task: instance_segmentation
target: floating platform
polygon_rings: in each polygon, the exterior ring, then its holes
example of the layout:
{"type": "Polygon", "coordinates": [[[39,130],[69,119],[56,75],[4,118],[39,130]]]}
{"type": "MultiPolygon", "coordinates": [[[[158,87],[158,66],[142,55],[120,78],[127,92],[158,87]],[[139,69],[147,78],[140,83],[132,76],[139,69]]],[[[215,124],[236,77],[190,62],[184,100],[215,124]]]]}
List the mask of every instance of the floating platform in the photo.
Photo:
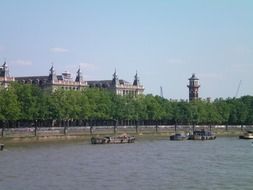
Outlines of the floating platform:
{"type": "Polygon", "coordinates": [[[176,135],[171,135],[170,138],[170,140],[179,141],[188,140],[189,136],[179,133],[174,134],[176,135]]]}
{"type": "Polygon", "coordinates": [[[107,136],[102,138],[98,137],[92,137],[91,140],[91,144],[117,144],[130,143],[134,143],[135,139],[135,137],[133,136],[122,135],[120,136],[115,136],[111,137],[107,136]]]}

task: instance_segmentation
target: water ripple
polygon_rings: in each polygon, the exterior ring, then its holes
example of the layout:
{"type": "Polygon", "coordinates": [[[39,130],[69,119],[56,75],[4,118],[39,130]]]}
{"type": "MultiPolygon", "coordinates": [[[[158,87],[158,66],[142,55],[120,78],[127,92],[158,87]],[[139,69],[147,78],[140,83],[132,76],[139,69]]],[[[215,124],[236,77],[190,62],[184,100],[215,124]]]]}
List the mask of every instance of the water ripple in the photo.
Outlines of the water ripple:
{"type": "Polygon", "coordinates": [[[0,184],[1,190],[14,189],[39,190],[41,189],[60,190],[81,190],[85,189],[122,190],[134,189],[143,190],[192,189],[252,189],[253,167],[253,150],[249,141],[239,140],[235,138],[219,138],[214,141],[194,141],[176,142],[165,140],[140,140],[133,144],[107,145],[92,145],[85,143],[55,144],[37,145],[26,147],[13,148],[0,153],[0,184]]]}

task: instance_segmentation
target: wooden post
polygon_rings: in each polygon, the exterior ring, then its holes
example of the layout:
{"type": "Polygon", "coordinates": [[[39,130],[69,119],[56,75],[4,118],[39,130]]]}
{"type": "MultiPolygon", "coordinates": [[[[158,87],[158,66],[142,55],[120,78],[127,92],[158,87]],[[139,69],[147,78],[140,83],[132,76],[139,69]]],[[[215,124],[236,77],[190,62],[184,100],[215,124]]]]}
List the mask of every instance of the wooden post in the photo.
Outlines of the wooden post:
{"type": "Polygon", "coordinates": [[[4,147],[4,144],[0,144],[0,151],[3,151],[4,147]]]}
{"type": "Polygon", "coordinates": [[[4,122],[2,121],[0,121],[1,127],[2,128],[1,133],[1,137],[5,136],[4,135],[4,122]]]}
{"type": "Polygon", "coordinates": [[[209,128],[211,132],[212,130],[212,125],[210,123],[209,128]]]}
{"type": "Polygon", "coordinates": [[[177,131],[177,124],[174,125],[175,135],[177,131]]]}
{"type": "Polygon", "coordinates": [[[243,131],[243,125],[241,125],[241,131],[243,131]]]}
{"type": "Polygon", "coordinates": [[[67,135],[67,132],[69,124],[69,120],[67,120],[67,125],[64,125],[64,135],[67,135]]]}
{"type": "Polygon", "coordinates": [[[90,135],[93,135],[93,121],[90,121],[90,135]]]}
{"type": "Polygon", "coordinates": [[[35,121],[35,125],[34,134],[35,138],[37,135],[37,121],[35,121]]]}
{"type": "Polygon", "coordinates": [[[156,121],[156,133],[158,133],[158,121],[156,121]]]}
{"type": "Polygon", "coordinates": [[[136,122],[136,134],[138,134],[138,119],[136,122]]]}
{"type": "Polygon", "coordinates": [[[117,132],[117,120],[114,120],[114,136],[117,132]]]}
{"type": "Polygon", "coordinates": [[[2,129],[1,136],[4,137],[4,129],[5,129],[3,124],[2,129]]]}

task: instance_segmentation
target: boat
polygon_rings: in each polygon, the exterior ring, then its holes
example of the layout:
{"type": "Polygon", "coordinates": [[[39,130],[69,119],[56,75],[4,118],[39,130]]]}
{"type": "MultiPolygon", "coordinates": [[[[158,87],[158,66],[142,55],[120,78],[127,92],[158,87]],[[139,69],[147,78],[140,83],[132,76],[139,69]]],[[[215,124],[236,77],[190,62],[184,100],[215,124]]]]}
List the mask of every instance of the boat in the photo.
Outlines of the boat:
{"type": "Polygon", "coordinates": [[[192,133],[194,134],[189,135],[189,140],[212,140],[216,139],[216,137],[214,133],[210,131],[207,131],[203,129],[201,130],[197,130],[192,133]]]}
{"type": "Polygon", "coordinates": [[[133,136],[129,136],[125,134],[119,136],[115,136],[109,137],[111,136],[101,137],[103,138],[99,137],[92,137],[91,140],[91,144],[117,144],[130,143],[134,143],[135,139],[135,137],[133,136]]]}
{"type": "Polygon", "coordinates": [[[241,139],[253,139],[253,131],[246,130],[248,131],[244,132],[244,134],[238,137],[241,139]]]}
{"type": "Polygon", "coordinates": [[[181,133],[177,133],[175,134],[170,136],[170,140],[182,141],[183,140],[188,140],[188,137],[190,136],[181,133]]]}
{"type": "Polygon", "coordinates": [[[0,151],[3,151],[4,147],[4,144],[0,144],[0,151]]]}

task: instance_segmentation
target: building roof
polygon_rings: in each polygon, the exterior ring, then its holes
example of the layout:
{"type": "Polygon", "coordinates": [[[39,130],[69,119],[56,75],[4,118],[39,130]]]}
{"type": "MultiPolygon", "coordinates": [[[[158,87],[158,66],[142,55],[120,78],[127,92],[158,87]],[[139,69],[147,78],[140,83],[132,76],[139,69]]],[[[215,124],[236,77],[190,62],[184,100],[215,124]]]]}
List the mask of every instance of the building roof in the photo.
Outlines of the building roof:
{"type": "Polygon", "coordinates": [[[24,80],[48,80],[48,76],[23,76],[21,77],[15,77],[15,80],[19,81],[24,80]]]}
{"type": "MultiPolygon", "coordinates": [[[[112,80],[96,80],[92,81],[87,81],[87,82],[89,86],[98,87],[111,87],[113,85],[112,80]]],[[[127,84],[131,84],[129,82],[121,79],[119,80],[119,84],[123,85],[127,84]]]]}

